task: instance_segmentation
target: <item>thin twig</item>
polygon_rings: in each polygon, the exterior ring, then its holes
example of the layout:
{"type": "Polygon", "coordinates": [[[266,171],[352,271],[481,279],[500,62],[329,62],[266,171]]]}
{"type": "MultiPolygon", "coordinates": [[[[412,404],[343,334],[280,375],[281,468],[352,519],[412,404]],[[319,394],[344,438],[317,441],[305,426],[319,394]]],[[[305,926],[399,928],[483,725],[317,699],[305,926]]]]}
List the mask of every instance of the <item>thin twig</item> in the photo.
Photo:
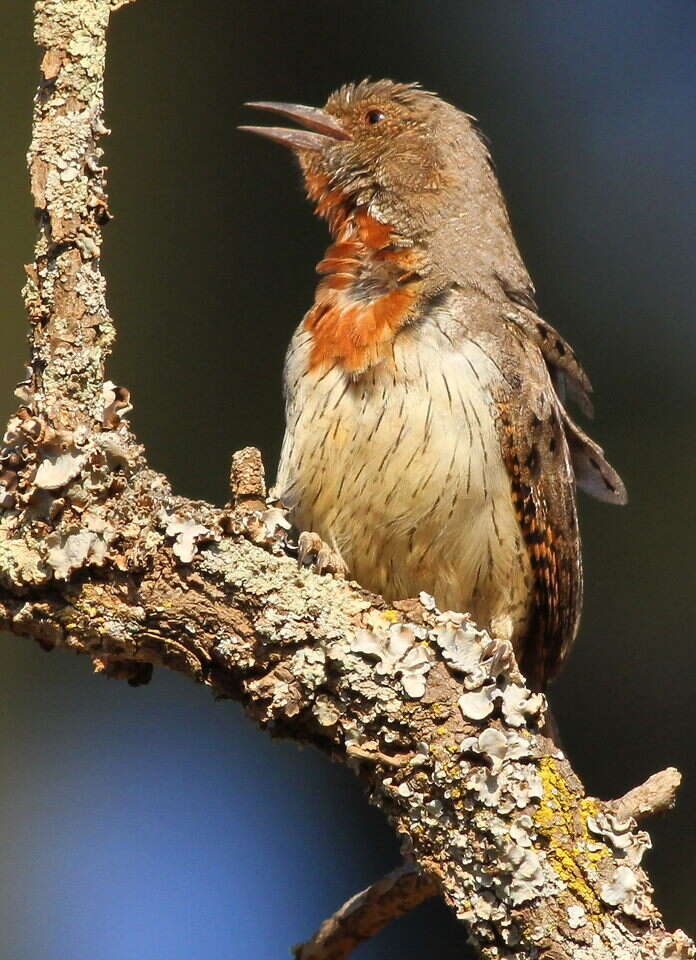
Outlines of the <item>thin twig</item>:
{"type": "Polygon", "coordinates": [[[407,913],[426,900],[437,894],[437,884],[413,864],[405,863],[350,899],[325,921],[311,939],[296,947],[294,951],[296,960],[343,960],[360,944],[377,933],[393,920],[407,913]]]}

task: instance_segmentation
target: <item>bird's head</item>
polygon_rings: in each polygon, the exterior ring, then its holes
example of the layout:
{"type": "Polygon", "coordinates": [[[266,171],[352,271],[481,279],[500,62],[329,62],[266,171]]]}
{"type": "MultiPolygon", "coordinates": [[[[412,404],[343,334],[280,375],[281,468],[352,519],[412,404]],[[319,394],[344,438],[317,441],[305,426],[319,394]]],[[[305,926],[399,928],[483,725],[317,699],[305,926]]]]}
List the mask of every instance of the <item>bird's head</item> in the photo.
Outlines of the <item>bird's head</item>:
{"type": "MultiPolygon", "coordinates": [[[[379,222],[390,225],[397,234],[414,242],[424,233],[434,229],[447,211],[444,202],[466,188],[467,176],[477,181],[478,175],[488,169],[488,152],[478,133],[474,119],[416,85],[382,80],[346,85],[331,95],[323,109],[283,103],[257,102],[246,105],[275,113],[299,123],[304,129],[276,127],[242,127],[290,147],[299,159],[309,196],[333,229],[339,224],[347,208],[363,207],[379,222]]],[[[474,182],[471,189],[478,191],[481,184],[474,182]]]]}
{"type": "Polygon", "coordinates": [[[497,285],[502,274],[528,282],[510,231],[509,222],[486,147],[473,118],[415,85],[384,80],[346,85],[331,95],[323,109],[284,103],[256,102],[247,105],[275,113],[298,123],[302,129],[281,127],[242,127],[289,147],[299,160],[310,199],[327,222],[334,240],[316,270],[324,276],[318,287],[314,305],[304,322],[315,338],[315,360],[330,363],[339,357],[347,370],[358,371],[377,361],[397,332],[424,315],[424,308],[445,290],[458,284],[484,293],[497,285]]]}

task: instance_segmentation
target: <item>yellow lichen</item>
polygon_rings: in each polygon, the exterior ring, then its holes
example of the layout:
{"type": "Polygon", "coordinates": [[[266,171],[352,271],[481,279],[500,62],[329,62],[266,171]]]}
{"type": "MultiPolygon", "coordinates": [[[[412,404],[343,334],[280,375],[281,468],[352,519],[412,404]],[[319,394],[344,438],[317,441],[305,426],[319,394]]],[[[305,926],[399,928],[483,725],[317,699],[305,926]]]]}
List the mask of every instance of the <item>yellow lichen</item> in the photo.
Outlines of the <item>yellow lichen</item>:
{"type": "Polygon", "coordinates": [[[587,831],[587,816],[597,814],[597,804],[588,798],[579,799],[571,789],[561,771],[557,761],[549,757],[543,757],[539,763],[539,773],[543,787],[543,797],[534,816],[535,827],[546,842],[549,862],[566,888],[581,902],[590,916],[599,916],[602,912],[602,906],[582,867],[582,859],[595,863],[611,855],[605,847],[596,851],[587,851],[586,842],[597,842],[587,831]],[[575,844],[578,823],[584,832],[579,845],[575,844]]]}

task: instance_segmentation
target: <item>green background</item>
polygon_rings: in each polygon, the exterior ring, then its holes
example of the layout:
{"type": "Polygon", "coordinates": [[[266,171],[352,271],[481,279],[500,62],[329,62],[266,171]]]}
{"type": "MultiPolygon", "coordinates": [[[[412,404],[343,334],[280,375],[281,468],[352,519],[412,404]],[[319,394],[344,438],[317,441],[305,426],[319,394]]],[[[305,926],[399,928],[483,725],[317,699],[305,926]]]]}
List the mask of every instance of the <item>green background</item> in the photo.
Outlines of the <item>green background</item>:
{"type": "MultiPolygon", "coordinates": [[[[419,81],[479,117],[490,138],[519,243],[535,282],[542,312],[573,344],[595,384],[597,418],[592,430],[627,483],[631,504],[622,510],[581,499],[587,596],[580,642],[551,696],[569,754],[590,792],[614,797],[672,763],[686,774],[676,811],[649,825],[656,848],[646,861],[668,922],[696,932],[694,728],[694,326],[696,5],[691,0],[561,3],[533,2],[282,3],[141,0],[114,16],[107,75],[107,159],[114,221],[106,231],[103,262],[119,336],[109,374],[135,398],[132,422],[155,467],[167,473],[180,493],[223,502],[231,451],[250,442],[260,447],[272,475],[282,433],[281,364],[290,333],[310,303],[326,229],[312,217],[290,158],[279,148],[236,132],[237,123],[257,121],[240,104],[254,98],[321,104],[335,85],[367,75],[419,81]]],[[[397,862],[396,842],[347,772],[289,744],[272,744],[231,705],[215,703],[205,691],[161,670],[143,690],[90,676],[89,664],[60,652],[48,657],[26,639],[7,637],[0,647],[0,960],[147,960],[220,957],[279,958],[346,897],[397,862]]],[[[8,416],[27,351],[20,288],[35,237],[24,163],[38,63],[27,0],[5,0],[0,11],[0,215],[0,413],[8,416]]],[[[443,908],[431,904],[403,921],[356,955],[367,958],[464,957],[463,935],[443,908]]]]}

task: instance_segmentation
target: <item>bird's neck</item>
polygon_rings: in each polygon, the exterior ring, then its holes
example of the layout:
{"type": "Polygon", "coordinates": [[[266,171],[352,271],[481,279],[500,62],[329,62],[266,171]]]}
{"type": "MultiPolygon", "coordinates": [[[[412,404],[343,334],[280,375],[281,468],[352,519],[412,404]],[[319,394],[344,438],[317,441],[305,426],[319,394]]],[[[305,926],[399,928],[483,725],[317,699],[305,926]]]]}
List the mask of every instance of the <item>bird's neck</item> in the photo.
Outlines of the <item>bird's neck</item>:
{"type": "Polygon", "coordinates": [[[304,319],[305,329],[312,334],[311,369],[323,369],[338,365],[348,374],[354,376],[383,361],[390,353],[392,340],[413,314],[422,292],[423,282],[419,269],[422,264],[422,252],[396,235],[392,227],[371,216],[366,205],[355,205],[338,191],[329,189],[325,180],[308,178],[308,194],[316,204],[317,212],[327,220],[333,240],[316,269],[323,276],[317,287],[314,303],[304,319]]]}

